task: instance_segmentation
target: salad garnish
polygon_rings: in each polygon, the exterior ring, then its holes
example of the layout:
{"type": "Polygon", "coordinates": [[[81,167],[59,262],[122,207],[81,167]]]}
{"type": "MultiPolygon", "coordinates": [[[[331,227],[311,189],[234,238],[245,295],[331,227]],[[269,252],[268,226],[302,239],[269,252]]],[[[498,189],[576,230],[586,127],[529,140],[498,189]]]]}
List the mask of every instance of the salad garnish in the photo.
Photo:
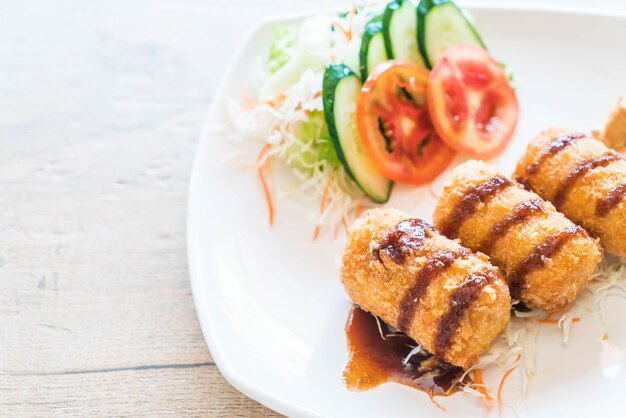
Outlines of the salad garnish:
{"type": "Polygon", "coordinates": [[[310,216],[315,225],[313,240],[325,229],[334,232],[356,215],[357,206],[372,206],[389,200],[394,181],[427,186],[444,171],[459,151],[471,156],[491,157],[501,150],[512,134],[517,117],[515,94],[501,68],[495,72],[491,64],[497,62],[487,53],[483,42],[467,15],[450,0],[422,0],[417,4],[409,0],[393,0],[386,4],[352,7],[346,13],[314,16],[297,25],[279,25],[274,28],[274,39],[264,61],[258,92],[241,105],[234,104],[234,139],[249,149],[249,143],[257,143],[257,171],[262,192],[267,205],[269,223],[274,224],[277,200],[273,190],[290,195],[304,195],[318,198],[320,210],[310,216]],[[289,171],[290,184],[276,184],[280,181],[269,173],[278,171],[289,171]],[[473,97],[471,105],[459,99],[473,97]],[[488,88],[478,84],[489,79],[488,88]],[[449,63],[454,63],[454,71],[449,70],[449,63]]]}

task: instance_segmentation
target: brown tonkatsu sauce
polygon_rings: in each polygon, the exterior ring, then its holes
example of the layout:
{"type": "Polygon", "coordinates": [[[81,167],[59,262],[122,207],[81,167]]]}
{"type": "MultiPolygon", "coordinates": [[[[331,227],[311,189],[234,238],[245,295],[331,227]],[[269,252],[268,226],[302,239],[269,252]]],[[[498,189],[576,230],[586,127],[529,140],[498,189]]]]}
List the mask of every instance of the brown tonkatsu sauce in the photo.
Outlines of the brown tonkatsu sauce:
{"type": "Polygon", "coordinates": [[[490,230],[489,234],[482,242],[479,247],[482,252],[489,254],[498,240],[504,236],[512,227],[525,223],[533,214],[540,213],[543,209],[543,201],[540,199],[531,199],[531,200],[521,202],[511,210],[512,211],[494,225],[490,230]]]}
{"type": "Polygon", "coordinates": [[[463,369],[441,361],[423,349],[407,359],[408,354],[418,345],[412,339],[405,334],[394,329],[380,319],[354,305],[345,328],[349,353],[343,372],[344,383],[350,390],[366,390],[387,382],[394,382],[410,386],[426,392],[432,395],[448,395],[457,391],[467,382],[472,382],[467,378],[460,382],[463,369]]]}
{"type": "Polygon", "coordinates": [[[512,299],[519,299],[524,285],[524,279],[527,275],[536,270],[544,267],[547,259],[554,255],[568,241],[579,235],[583,236],[587,236],[585,230],[578,226],[572,226],[554,234],[549,236],[540,244],[535,247],[528,256],[525,257],[513,270],[507,277],[510,292],[512,299]]]}
{"type": "Polygon", "coordinates": [[[532,309],[527,306],[524,302],[518,301],[519,302],[515,303],[511,306],[511,314],[513,315],[515,311],[520,312],[524,312],[524,313],[533,311],[532,310],[532,309]]]}
{"type": "Polygon", "coordinates": [[[545,160],[552,157],[572,144],[577,140],[585,137],[584,133],[573,133],[559,136],[549,143],[546,148],[541,151],[535,161],[534,161],[526,167],[526,174],[534,174],[538,172],[539,168],[545,160]]]}
{"type": "Polygon", "coordinates": [[[463,221],[473,214],[480,203],[484,203],[498,192],[512,186],[513,182],[506,178],[498,175],[466,191],[460,200],[455,206],[441,227],[442,234],[452,239],[457,238],[458,232],[463,221]]]}
{"type": "Polygon", "coordinates": [[[407,332],[411,324],[413,317],[422,297],[425,293],[432,280],[453,264],[457,259],[469,257],[473,252],[465,248],[461,248],[457,250],[444,250],[436,252],[428,258],[424,266],[417,272],[414,283],[407,291],[400,305],[400,311],[398,319],[398,328],[403,331],[407,332]]]}
{"type": "Polygon", "coordinates": [[[378,247],[372,250],[372,254],[377,261],[383,262],[379,252],[383,251],[388,255],[391,260],[398,264],[404,264],[407,254],[416,248],[421,247],[424,239],[431,236],[433,228],[430,224],[420,219],[413,218],[402,221],[398,224],[395,229],[385,234],[378,247]]]}
{"type": "Polygon", "coordinates": [[[621,158],[616,152],[610,151],[598,157],[582,162],[574,167],[561,181],[559,185],[553,200],[554,205],[559,209],[562,205],[569,191],[577,179],[581,178],[583,176],[588,172],[596,168],[605,167],[612,163],[621,159],[621,158]]]}
{"type": "Polygon", "coordinates": [[[486,269],[478,273],[473,273],[467,276],[461,284],[454,289],[448,302],[448,310],[439,320],[437,335],[435,339],[435,353],[442,356],[448,349],[456,332],[460,325],[464,314],[471,305],[479,296],[484,286],[496,280],[498,273],[493,269],[486,269]]]}
{"type": "Polygon", "coordinates": [[[623,183],[613,189],[606,194],[603,198],[599,199],[596,203],[596,207],[595,211],[597,216],[604,217],[608,215],[612,209],[620,203],[626,196],[626,183],[623,183]]]}

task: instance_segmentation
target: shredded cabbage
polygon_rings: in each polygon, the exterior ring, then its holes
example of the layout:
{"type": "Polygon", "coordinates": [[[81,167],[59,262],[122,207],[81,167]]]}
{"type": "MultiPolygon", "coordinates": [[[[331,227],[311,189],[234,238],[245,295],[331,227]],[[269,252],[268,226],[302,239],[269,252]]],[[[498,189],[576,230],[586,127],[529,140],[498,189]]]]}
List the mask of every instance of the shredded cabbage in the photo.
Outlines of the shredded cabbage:
{"type": "Polygon", "coordinates": [[[253,161],[261,148],[269,144],[269,148],[257,163],[271,172],[283,171],[287,166],[289,175],[268,177],[270,183],[277,183],[279,195],[290,197],[305,195],[323,200],[324,204],[316,207],[310,218],[317,224],[315,235],[322,228],[335,234],[350,222],[350,217],[356,215],[368,201],[341,165],[329,135],[323,112],[322,85],[324,70],[329,63],[344,63],[357,72],[361,36],[366,22],[381,9],[381,5],[361,9],[358,13],[318,15],[308,19],[297,26],[275,26],[274,38],[263,65],[262,77],[259,81],[258,90],[259,94],[245,99],[242,103],[231,104],[229,125],[235,128],[221,131],[236,147],[229,157],[233,165],[242,166],[241,160],[253,161]],[[264,164],[269,160],[273,161],[270,166],[264,164]],[[352,35],[347,37],[346,30],[352,35]]]}
{"type": "Polygon", "coordinates": [[[330,137],[323,113],[324,112],[316,110],[308,112],[307,119],[301,122],[295,134],[299,142],[295,142],[287,149],[286,153],[287,159],[299,167],[305,170],[314,170],[321,163],[326,163],[330,167],[336,169],[340,168],[340,163],[330,137]]]}
{"type": "MultiPolygon", "coordinates": [[[[520,374],[522,381],[522,395],[525,396],[529,383],[533,380],[535,373],[535,360],[540,329],[548,330],[552,327],[557,328],[563,333],[563,344],[567,344],[577,316],[583,319],[598,316],[605,320],[605,304],[608,297],[615,296],[626,298],[626,259],[607,256],[597,274],[586,289],[568,309],[558,318],[556,326],[552,325],[543,325],[539,320],[546,317],[546,313],[540,310],[533,310],[529,312],[515,312],[503,333],[480,358],[478,363],[466,372],[479,368],[486,370],[495,369],[501,372],[505,371],[513,362],[516,356],[520,353],[524,372],[520,374]]],[[[497,386],[484,384],[492,394],[497,386]]],[[[479,391],[463,390],[481,397],[479,391]]]]}
{"type": "Polygon", "coordinates": [[[294,54],[294,49],[298,40],[298,32],[296,26],[278,25],[273,26],[274,34],[274,39],[270,47],[267,66],[270,73],[274,73],[284,66],[294,54]]]}

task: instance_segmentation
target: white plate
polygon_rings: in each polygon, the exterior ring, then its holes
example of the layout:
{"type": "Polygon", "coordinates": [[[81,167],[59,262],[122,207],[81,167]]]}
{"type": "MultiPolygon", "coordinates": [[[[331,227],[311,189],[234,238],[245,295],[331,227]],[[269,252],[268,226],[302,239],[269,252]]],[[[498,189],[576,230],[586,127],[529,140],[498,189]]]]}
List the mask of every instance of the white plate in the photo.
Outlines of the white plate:
{"type": "MultiPolygon", "coordinates": [[[[499,416],[498,407],[486,409],[479,400],[464,394],[439,399],[448,412],[438,411],[423,393],[397,384],[387,384],[363,393],[348,392],[342,384],[341,371],[346,355],[344,327],[350,305],[338,278],[338,266],[344,238],[334,240],[325,234],[314,243],[310,239],[315,223],[311,218],[311,206],[319,203],[308,201],[278,201],[275,227],[269,228],[264,202],[256,177],[249,172],[236,171],[222,164],[226,143],[206,128],[198,148],[191,184],[188,217],[188,246],[191,281],[198,316],[209,348],[222,374],[240,391],[275,410],[291,416],[448,416],[499,416]]],[[[587,131],[602,124],[612,101],[626,92],[626,15],[594,13],[560,9],[474,5],[470,10],[474,13],[477,27],[494,55],[517,71],[521,115],[514,140],[493,163],[509,174],[528,140],[543,128],[557,124],[587,131]]],[[[502,396],[524,417],[618,416],[626,414],[626,370],[622,369],[626,340],[626,327],[622,326],[626,305],[623,300],[610,299],[606,325],[596,317],[576,324],[568,346],[562,345],[560,332],[548,329],[540,335],[536,378],[531,384],[525,402],[520,394],[520,377],[513,373],[502,396]],[[610,350],[601,350],[601,336],[608,331],[610,350]]],[[[271,26],[278,21],[298,21],[302,16],[266,22],[253,31],[239,50],[214,99],[206,127],[221,126],[226,122],[225,99],[238,99],[259,55],[266,51],[271,38],[271,26]]],[[[389,204],[430,219],[434,201],[425,191],[397,187],[389,204]]],[[[444,175],[432,185],[438,191],[444,175]]],[[[503,416],[514,416],[511,409],[504,409],[503,416]]]]}

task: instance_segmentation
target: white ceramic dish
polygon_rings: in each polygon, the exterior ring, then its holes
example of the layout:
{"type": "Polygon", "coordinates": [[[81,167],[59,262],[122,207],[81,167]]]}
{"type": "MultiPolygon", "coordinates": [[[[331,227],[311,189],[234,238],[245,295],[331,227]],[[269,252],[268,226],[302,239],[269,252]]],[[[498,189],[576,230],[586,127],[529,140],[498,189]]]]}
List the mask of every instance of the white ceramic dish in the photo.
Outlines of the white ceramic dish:
{"type": "MultiPolygon", "coordinates": [[[[380,416],[515,416],[511,409],[485,408],[480,401],[463,393],[439,400],[448,411],[437,410],[423,393],[397,384],[388,384],[360,394],[345,390],[340,375],[346,354],[344,326],[350,304],[338,280],[338,265],[344,238],[334,240],[326,234],[315,242],[309,240],[316,221],[310,219],[310,205],[318,202],[302,201],[278,201],[275,227],[268,227],[265,206],[256,177],[249,172],[235,171],[222,164],[225,144],[207,128],[225,123],[224,101],[229,98],[238,99],[259,55],[268,49],[273,23],[300,20],[303,16],[292,16],[263,23],[254,30],[240,48],[216,94],[197,153],[191,183],[188,216],[188,249],[191,281],[197,312],[207,343],[222,374],[241,392],[273,409],[289,416],[375,417],[380,416]]],[[[517,71],[521,115],[514,140],[493,163],[509,174],[529,139],[546,126],[558,124],[587,131],[603,123],[611,101],[626,90],[626,13],[587,13],[575,10],[473,4],[468,8],[474,13],[477,26],[492,53],[517,71]]],[[[622,326],[626,311],[626,300],[610,299],[606,324],[595,317],[577,324],[566,347],[561,342],[561,334],[553,329],[543,330],[538,342],[537,374],[524,401],[520,393],[520,378],[513,373],[503,395],[521,416],[545,417],[564,416],[626,416],[626,370],[622,369],[626,343],[626,327],[622,326]],[[605,331],[611,336],[607,343],[600,340],[605,331]]],[[[430,219],[434,201],[425,191],[396,187],[390,205],[430,219]]],[[[431,186],[437,191],[445,175],[431,186]]]]}

